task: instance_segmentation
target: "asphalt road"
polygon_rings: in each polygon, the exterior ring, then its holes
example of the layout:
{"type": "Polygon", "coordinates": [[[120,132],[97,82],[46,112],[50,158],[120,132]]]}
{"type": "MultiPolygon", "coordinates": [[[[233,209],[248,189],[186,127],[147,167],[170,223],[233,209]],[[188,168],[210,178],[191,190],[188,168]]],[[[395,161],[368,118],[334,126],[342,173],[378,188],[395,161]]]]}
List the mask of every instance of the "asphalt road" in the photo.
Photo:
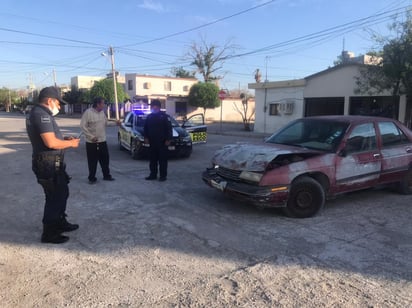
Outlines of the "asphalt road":
{"type": "MultiPolygon", "coordinates": [[[[72,178],[68,208],[69,220],[80,224],[80,229],[69,234],[71,240],[63,245],[40,244],[43,194],[31,170],[31,148],[25,132],[23,115],[0,113],[1,204],[0,209],[0,302],[3,307],[154,307],[270,307],[412,307],[412,196],[400,195],[387,189],[371,190],[349,194],[327,202],[322,213],[310,219],[290,219],[277,210],[261,210],[228,199],[202,182],[201,173],[208,165],[212,153],[224,144],[239,141],[259,142],[261,137],[238,131],[233,127],[225,129],[225,135],[209,134],[207,144],[196,145],[190,159],[174,159],[169,162],[169,175],[167,182],[145,181],[144,177],[148,175],[148,161],[133,161],[127,152],[118,150],[115,125],[107,128],[113,182],[104,182],[99,169],[97,185],[87,184],[87,166],[84,141],[78,149],[71,149],[66,152],[67,169],[72,178]]],[[[79,131],[79,119],[59,118],[58,122],[64,133],[76,135],[79,131]]]]}

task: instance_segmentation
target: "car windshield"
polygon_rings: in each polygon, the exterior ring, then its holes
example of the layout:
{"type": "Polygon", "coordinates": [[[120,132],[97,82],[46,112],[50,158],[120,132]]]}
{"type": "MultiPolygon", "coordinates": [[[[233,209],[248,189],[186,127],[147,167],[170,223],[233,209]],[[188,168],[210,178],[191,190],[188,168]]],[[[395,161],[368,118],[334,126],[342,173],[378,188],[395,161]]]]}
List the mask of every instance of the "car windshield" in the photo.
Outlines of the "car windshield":
{"type": "MultiPolygon", "coordinates": [[[[148,114],[142,113],[135,113],[134,122],[135,120],[135,126],[139,127],[143,127],[148,114]]],[[[180,127],[179,123],[173,118],[174,117],[169,116],[170,122],[171,120],[172,127],[180,127]]]]}
{"type": "Polygon", "coordinates": [[[272,143],[296,146],[323,151],[334,152],[340,143],[349,125],[348,123],[330,120],[314,119],[305,118],[296,121],[287,126],[267,139],[265,143],[272,143]]]}

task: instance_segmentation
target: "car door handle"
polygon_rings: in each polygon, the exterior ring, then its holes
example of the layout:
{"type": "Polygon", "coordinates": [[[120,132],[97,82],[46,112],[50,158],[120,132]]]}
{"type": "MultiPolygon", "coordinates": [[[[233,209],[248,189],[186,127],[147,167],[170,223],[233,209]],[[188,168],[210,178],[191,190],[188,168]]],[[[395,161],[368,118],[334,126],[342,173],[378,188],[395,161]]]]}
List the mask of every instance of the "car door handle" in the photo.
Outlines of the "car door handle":
{"type": "Polygon", "coordinates": [[[373,155],[374,158],[379,158],[380,156],[380,154],[378,153],[376,153],[374,154],[373,155]]]}
{"type": "Polygon", "coordinates": [[[408,147],[407,149],[406,147],[406,152],[408,153],[412,153],[412,149],[408,147]]]}

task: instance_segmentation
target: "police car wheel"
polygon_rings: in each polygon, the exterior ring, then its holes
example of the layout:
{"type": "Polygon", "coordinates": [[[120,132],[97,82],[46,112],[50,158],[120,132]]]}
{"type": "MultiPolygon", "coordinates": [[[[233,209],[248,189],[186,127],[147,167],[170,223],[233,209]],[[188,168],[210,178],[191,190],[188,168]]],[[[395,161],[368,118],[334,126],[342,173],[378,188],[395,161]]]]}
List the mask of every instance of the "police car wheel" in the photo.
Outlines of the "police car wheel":
{"type": "Polygon", "coordinates": [[[142,146],[140,141],[136,140],[132,140],[131,142],[130,149],[131,155],[133,159],[139,159],[141,155],[140,154],[140,150],[142,146]]]}
{"type": "Polygon", "coordinates": [[[122,146],[121,139],[120,135],[118,135],[118,145],[120,150],[124,150],[124,147],[122,146]]]}

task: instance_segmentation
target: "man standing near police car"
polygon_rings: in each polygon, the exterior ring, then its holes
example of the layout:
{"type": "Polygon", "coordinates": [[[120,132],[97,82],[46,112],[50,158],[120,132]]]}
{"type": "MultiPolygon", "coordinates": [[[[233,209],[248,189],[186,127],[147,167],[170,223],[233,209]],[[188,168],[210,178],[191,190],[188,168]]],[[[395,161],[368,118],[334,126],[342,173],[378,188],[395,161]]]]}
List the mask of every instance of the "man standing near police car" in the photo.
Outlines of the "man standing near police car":
{"type": "Polygon", "coordinates": [[[45,202],[43,218],[43,232],[41,238],[41,242],[59,244],[69,241],[69,237],[61,234],[78,229],[79,225],[69,223],[66,219],[66,206],[69,195],[69,191],[68,184],[70,179],[65,170],[66,166],[64,162],[64,149],[71,148],[78,148],[80,139],[76,138],[63,136],[54,118],[59,112],[60,108],[60,104],[65,104],[56,87],[46,87],[40,91],[37,104],[32,109],[26,120],[26,128],[33,148],[32,161],[32,169],[36,177],[38,182],[43,188],[45,195],[45,202]]]}
{"type": "Polygon", "coordinates": [[[161,111],[161,102],[158,100],[153,100],[150,105],[151,105],[152,113],[147,116],[144,127],[144,136],[145,144],[149,144],[149,151],[150,161],[149,165],[150,171],[150,175],[144,179],[148,180],[153,180],[157,179],[157,174],[159,170],[159,181],[166,181],[167,177],[168,159],[168,147],[173,136],[171,121],[167,114],[161,111]]]}

